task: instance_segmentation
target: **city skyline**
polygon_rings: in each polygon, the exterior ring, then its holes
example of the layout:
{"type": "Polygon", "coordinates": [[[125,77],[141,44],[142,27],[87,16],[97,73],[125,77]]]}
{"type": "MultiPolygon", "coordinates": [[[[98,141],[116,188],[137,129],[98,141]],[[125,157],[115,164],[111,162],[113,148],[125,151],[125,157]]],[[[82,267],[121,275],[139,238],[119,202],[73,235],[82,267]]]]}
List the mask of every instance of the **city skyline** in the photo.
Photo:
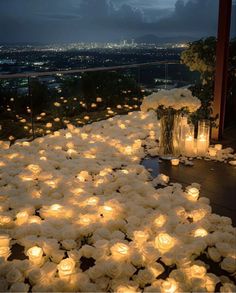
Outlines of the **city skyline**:
{"type": "MultiPolygon", "coordinates": [[[[138,0],[40,0],[28,1],[30,0],[1,0],[0,5],[0,26],[5,28],[0,33],[0,43],[31,42],[40,42],[44,43],[61,42],[113,42],[124,39],[136,39],[147,35],[151,35],[168,40],[168,38],[182,39],[188,40],[197,39],[211,35],[216,36],[217,28],[218,6],[218,0],[148,0],[146,1],[138,0]]],[[[235,24],[236,16],[236,4],[233,0],[232,16],[231,37],[236,35],[235,24]]]]}

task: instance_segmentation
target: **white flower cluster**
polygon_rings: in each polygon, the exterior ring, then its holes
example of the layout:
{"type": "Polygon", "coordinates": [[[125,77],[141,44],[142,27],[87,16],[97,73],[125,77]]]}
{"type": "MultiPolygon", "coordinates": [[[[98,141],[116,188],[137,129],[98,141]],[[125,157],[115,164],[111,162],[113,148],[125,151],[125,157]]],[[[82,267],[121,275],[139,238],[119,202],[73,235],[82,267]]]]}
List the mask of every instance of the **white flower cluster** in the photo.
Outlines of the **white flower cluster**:
{"type": "Polygon", "coordinates": [[[155,112],[137,112],[129,115],[119,116],[79,128],[69,125],[67,130],[61,130],[32,142],[19,142],[9,148],[0,150],[0,291],[23,292],[73,292],[112,292],[178,292],[197,291],[214,292],[216,285],[221,282],[221,289],[231,293],[236,290],[232,280],[236,270],[235,240],[236,234],[230,219],[213,214],[207,198],[195,196],[191,197],[200,187],[197,183],[184,190],[179,183],[169,184],[169,177],[162,174],[156,179],[151,178],[149,172],[139,163],[145,155],[144,144],[148,149],[154,148],[158,130],[155,112]],[[208,270],[208,265],[196,258],[204,253],[224,270],[225,275],[217,276],[208,270]],[[7,260],[13,244],[18,244],[24,247],[26,260],[7,260]],[[166,184],[163,188],[155,189],[155,184],[166,184]],[[91,262],[92,258],[92,264],[83,269],[84,262],[91,262]],[[168,268],[169,277],[163,277],[168,268]],[[227,278],[226,273],[233,276],[227,278]],[[193,187],[192,193],[188,194],[193,187]]]}
{"type": "Polygon", "coordinates": [[[192,96],[191,90],[179,88],[174,88],[176,89],[166,90],[161,90],[146,97],[144,99],[141,106],[141,110],[145,112],[151,109],[156,110],[160,107],[162,106],[165,108],[172,108],[176,110],[186,109],[190,112],[195,112],[199,107],[200,109],[201,104],[200,100],[196,97],[192,96]]]}

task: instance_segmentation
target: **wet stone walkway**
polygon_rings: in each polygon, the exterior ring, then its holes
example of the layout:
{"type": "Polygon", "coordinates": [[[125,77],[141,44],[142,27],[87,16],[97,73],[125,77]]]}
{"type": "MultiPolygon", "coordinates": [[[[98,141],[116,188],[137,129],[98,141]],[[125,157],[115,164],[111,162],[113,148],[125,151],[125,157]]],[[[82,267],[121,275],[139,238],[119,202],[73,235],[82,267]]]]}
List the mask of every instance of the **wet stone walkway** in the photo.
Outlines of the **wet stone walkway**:
{"type": "Polygon", "coordinates": [[[152,171],[151,173],[154,178],[159,174],[162,173],[170,177],[170,182],[176,182],[180,183],[185,187],[194,182],[201,184],[201,188],[200,195],[209,198],[213,212],[222,216],[226,216],[231,218],[233,222],[233,226],[236,226],[236,167],[225,163],[193,159],[194,166],[186,166],[182,164],[178,166],[172,166],[170,161],[162,161],[160,164],[158,157],[154,158],[146,157],[142,163],[147,169],[151,167],[152,171]]]}

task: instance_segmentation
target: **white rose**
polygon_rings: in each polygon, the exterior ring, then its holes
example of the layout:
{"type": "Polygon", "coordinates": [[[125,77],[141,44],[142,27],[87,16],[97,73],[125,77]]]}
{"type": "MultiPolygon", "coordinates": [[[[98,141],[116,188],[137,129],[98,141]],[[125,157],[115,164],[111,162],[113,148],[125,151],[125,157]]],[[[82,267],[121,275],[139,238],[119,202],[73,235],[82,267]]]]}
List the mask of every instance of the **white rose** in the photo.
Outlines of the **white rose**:
{"type": "Polygon", "coordinates": [[[71,258],[77,262],[78,260],[79,262],[79,258],[80,259],[82,255],[79,251],[74,249],[75,250],[68,251],[67,253],[69,258],[71,258]]]}
{"type": "Polygon", "coordinates": [[[218,282],[219,284],[220,280],[216,275],[210,273],[206,275],[205,280],[205,285],[209,293],[210,292],[214,292],[217,284],[218,282]]]}
{"type": "Polygon", "coordinates": [[[151,263],[155,261],[159,258],[160,254],[158,250],[150,243],[145,244],[147,245],[143,245],[142,250],[141,250],[143,255],[145,258],[146,262],[147,262],[151,263]]]}
{"type": "Polygon", "coordinates": [[[31,270],[28,275],[29,280],[32,285],[36,284],[41,281],[41,280],[43,276],[42,272],[40,268],[36,268],[32,270],[31,270]]]}
{"type": "Polygon", "coordinates": [[[64,259],[59,263],[57,267],[59,272],[59,276],[65,276],[70,275],[73,271],[74,273],[75,266],[76,264],[74,260],[70,258],[65,258],[67,259],[64,259]]]}
{"type": "Polygon", "coordinates": [[[13,283],[20,282],[24,280],[24,278],[22,274],[18,269],[14,268],[12,269],[7,273],[6,278],[9,283],[13,283]]]}
{"type": "Polygon", "coordinates": [[[120,293],[129,293],[140,292],[136,290],[138,289],[137,288],[136,286],[126,285],[119,285],[118,287],[117,285],[115,292],[120,293]]]}
{"type": "Polygon", "coordinates": [[[50,256],[51,260],[56,263],[58,263],[63,259],[65,252],[62,250],[56,250],[52,252],[50,256]]]}
{"type": "Polygon", "coordinates": [[[220,292],[225,293],[229,293],[236,292],[236,286],[234,284],[230,283],[224,283],[226,284],[222,284],[224,285],[220,287],[220,292]]]}
{"type": "Polygon", "coordinates": [[[95,248],[92,246],[85,244],[87,245],[83,245],[81,249],[80,248],[79,253],[83,256],[87,258],[89,258],[93,257],[93,256],[95,252],[95,248]]]}
{"type": "Polygon", "coordinates": [[[95,282],[97,286],[100,290],[101,292],[105,292],[107,291],[109,286],[110,278],[106,277],[100,277],[102,278],[97,278],[95,281],[95,282]]]}
{"type": "Polygon", "coordinates": [[[64,240],[61,242],[63,247],[67,250],[69,250],[73,249],[77,247],[77,242],[75,240],[69,239],[68,240],[64,240]]]}
{"type": "Polygon", "coordinates": [[[214,247],[209,247],[208,250],[208,254],[211,259],[215,262],[219,262],[221,260],[221,256],[218,250],[214,247]]]}
{"type": "Polygon", "coordinates": [[[155,263],[149,265],[148,268],[154,276],[155,278],[162,274],[165,270],[163,266],[160,264],[155,262],[155,263]]]}
{"type": "Polygon", "coordinates": [[[144,270],[139,270],[139,271],[136,278],[135,279],[136,283],[137,281],[141,287],[143,287],[147,284],[148,284],[152,283],[155,279],[155,277],[153,273],[150,270],[146,269],[142,269],[144,270]]]}
{"type": "Polygon", "coordinates": [[[114,261],[107,261],[105,265],[105,274],[108,276],[112,278],[117,278],[121,275],[122,271],[122,268],[121,263],[114,261]]]}
{"type": "Polygon", "coordinates": [[[228,255],[228,251],[230,251],[230,245],[226,243],[220,242],[216,243],[215,245],[220,254],[224,257],[226,257],[228,255]]]}
{"type": "Polygon", "coordinates": [[[29,285],[27,284],[25,284],[21,282],[16,282],[18,283],[14,283],[10,288],[10,292],[28,292],[29,290],[29,285]]]}
{"type": "Polygon", "coordinates": [[[102,277],[104,273],[104,269],[98,265],[96,263],[96,265],[90,268],[86,272],[90,278],[91,279],[95,281],[98,278],[102,277]]]}
{"type": "Polygon", "coordinates": [[[133,252],[130,257],[130,260],[133,265],[137,267],[142,267],[144,265],[145,259],[143,255],[141,253],[137,252],[133,252]]]}
{"type": "Polygon", "coordinates": [[[236,270],[236,260],[234,258],[230,257],[225,257],[227,258],[224,258],[220,265],[222,269],[223,269],[230,273],[234,273],[236,270]]]}

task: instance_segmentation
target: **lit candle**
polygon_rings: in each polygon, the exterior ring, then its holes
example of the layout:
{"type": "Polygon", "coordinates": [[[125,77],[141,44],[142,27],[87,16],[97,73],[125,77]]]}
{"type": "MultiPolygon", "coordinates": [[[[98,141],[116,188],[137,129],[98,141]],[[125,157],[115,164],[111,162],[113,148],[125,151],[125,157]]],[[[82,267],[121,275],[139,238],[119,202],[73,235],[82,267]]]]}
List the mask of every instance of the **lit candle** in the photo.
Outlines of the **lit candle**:
{"type": "Polygon", "coordinates": [[[148,237],[149,236],[147,232],[143,231],[134,231],[134,239],[136,243],[137,241],[137,244],[141,244],[147,241],[148,237]]]}
{"type": "Polygon", "coordinates": [[[168,278],[167,280],[163,281],[163,283],[161,285],[161,292],[166,293],[172,293],[177,292],[177,288],[178,288],[176,281],[174,279],[168,278]]]}
{"type": "Polygon", "coordinates": [[[165,215],[161,214],[159,216],[158,215],[154,221],[155,226],[157,226],[159,228],[163,226],[166,222],[166,220],[167,220],[165,215]]]}
{"type": "Polygon", "coordinates": [[[209,150],[208,151],[210,156],[212,157],[216,156],[217,152],[217,149],[215,148],[209,148],[209,150]]]}
{"type": "Polygon", "coordinates": [[[123,243],[119,242],[115,244],[110,248],[113,258],[116,260],[120,260],[127,259],[127,258],[129,254],[129,246],[123,243]]]}
{"type": "Polygon", "coordinates": [[[173,247],[175,243],[175,239],[168,234],[166,233],[160,233],[155,239],[155,244],[158,249],[162,252],[164,253],[168,251],[173,247]]]}
{"type": "Polygon", "coordinates": [[[197,188],[193,187],[189,187],[187,190],[188,198],[192,201],[197,201],[197,200],[199,196],[199,190],[197,188]]]}
{"type": "Polygon", "coordinates": [[[174,166],[178,166],[179,164],[179,159],[171,159],[171,164],[174,166]]]}
{"type": "Polygon", "coordinates": [[[197,140],[197,151],[198,155],[203,156],[207,153],[208,146],[208,142],[207,138],[203,135],[200,135],[197,140]]]}
{"type": "Polygon", "coordinates": [[[216,144],[215,147],[216,150],[218,151],[222,150],[222,144],[216,144]]]}
{"type": "Polygon", "coordinates": [[[187,135],[185,139],[185,155],[190,157],[194,155],[194,137],[190,135],[187,135]]]}
{"type": "Polygon", "coordinates": [[[34,265],[41,265],[43,260],[43,252],[42,248],[38,247],[39,246],[34,246],[27,250],[27,255],[29,258],[30,262],[34,265]]]}
{"type": "Polygon", "coordinates": [[[60,278],[64,278],[70,276],[74,271],[76,262],[75,264],[75,261],[71,258],[66,258],[68,259],[63,259],[58,265],[58,270],[59,276],[60,278]]]}
{"type": "Polygon", "coordinates": [[[29,215],[26,211],[23,211],[16,214],[16,223],[19,225],[26,223],[28,221],[29,215]]]}
{"type": "Polygon", "coordinates": [[[11,239],[8,234],[0,234],[0,247],[9,247],[10,241],[11,239]]]}
{"type": "Polygon", "coordinates": [[[195,230],[194,233],[194,237],[203,237],[207,235],[209,233],[203,228],[199,228],[195,230]]]}

